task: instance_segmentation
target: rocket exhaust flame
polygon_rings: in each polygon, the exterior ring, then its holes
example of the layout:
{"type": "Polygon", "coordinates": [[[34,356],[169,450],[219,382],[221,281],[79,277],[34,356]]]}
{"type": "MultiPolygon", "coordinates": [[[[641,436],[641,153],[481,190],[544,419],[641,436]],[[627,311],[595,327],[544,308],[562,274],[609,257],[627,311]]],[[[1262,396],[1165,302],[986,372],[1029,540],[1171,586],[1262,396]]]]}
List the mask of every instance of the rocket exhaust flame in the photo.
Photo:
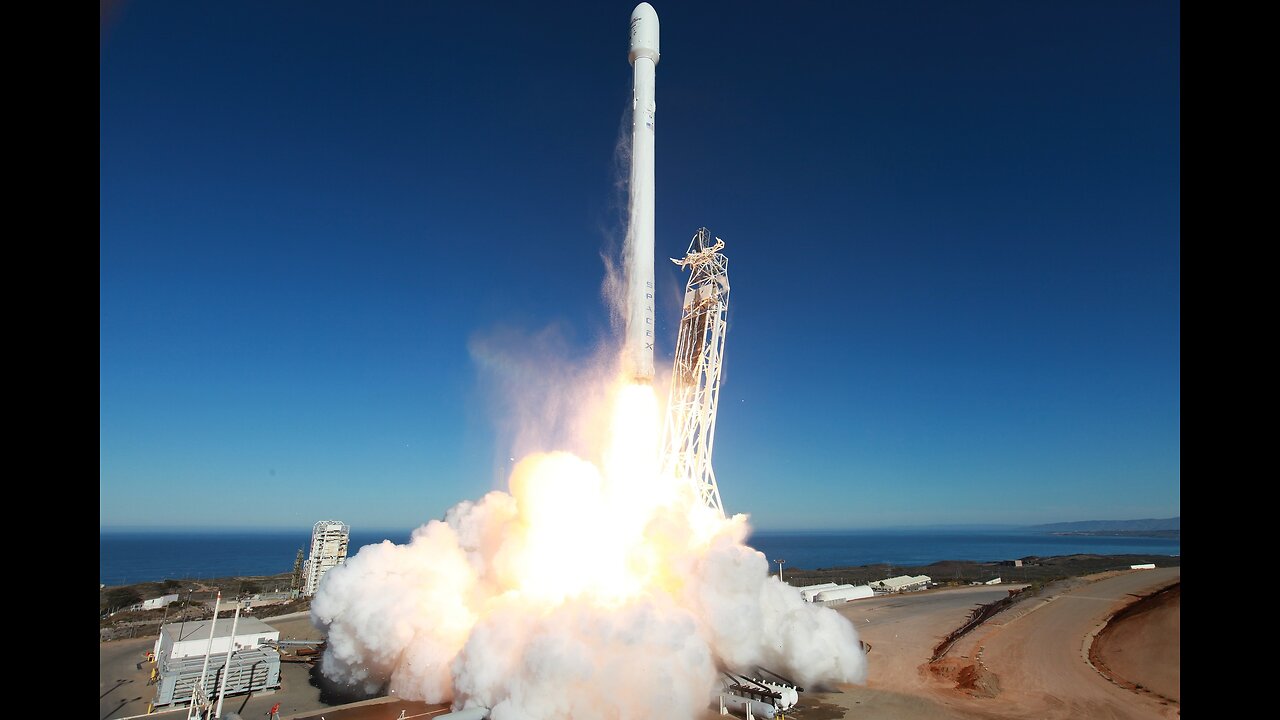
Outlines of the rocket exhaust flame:
{"type": "MultiPolygon", "coordinates": [[[[312,622],[326,633],[328,642],[321,668],[327,679],[372,693],[389,692],[406,699],[453,703],[455,709],[488,708],[492,720],[647,718],[660,706],[664,718],[692,718],[706,711],[720,687],[719,672],[750,673],[761,666],[774,667],[802,684],[864,682],[867,664],[853,625],[831,609],[804,602],[799,593],[770,575],[766,556],[744,544],[749,530],[745,514],[727,518],[701,501],[693,487],[659,470],[660,414],[652,380],[652,93],[645,104],[650,119],[647,182],[633,168],[633,216],[627,251],[631,310],[625,341],[621,379],[593,389],[608,400],[606,413],[594,414],[599,403],[589,402],[581,409],[586,418],[609,429],[589,459],[562,451],[530,453],[511,471],[507,491],[492,491],[477,501],[463,501],[415,531],[407,545],[371,544],[325,576],[311,606],[312,622]],[[651,191],[637,213],[638,186],[651,191]]],[[[639,80],[643,65],[652,91],[652,68],[657,60],[657,17],[645,2],[632,14],[632,57],[639,80]]]]}
{"type": "Polygon", "coordinates": [[[716,692],[719,668],[741,673],[762,666],[774,668],[806,686],[818,682],[862,682],[866,663],[853,626],[833,610],[802,601],[799,593],[771,576],[766,557],[743,543],[749,530],[743,514],[726,519],[701,503],[688,486],[656,475],[657,403],[651,386],[621,383],[612,389],[611,432],[597,464],[565,452],[538,453],[521,459],[511,475],[509,492],[493,491],[478,501],[464,501],[414,532],[409,545],[371,544],[327,575],[312,604],[312,618],[330,638],[321,669],[329,678],[373,693],[386,690],[404,698],[490,708],[493,720],[548,718],[648,717],[658,702],[670,718],[689,718],[703,712],[716,692]]]}

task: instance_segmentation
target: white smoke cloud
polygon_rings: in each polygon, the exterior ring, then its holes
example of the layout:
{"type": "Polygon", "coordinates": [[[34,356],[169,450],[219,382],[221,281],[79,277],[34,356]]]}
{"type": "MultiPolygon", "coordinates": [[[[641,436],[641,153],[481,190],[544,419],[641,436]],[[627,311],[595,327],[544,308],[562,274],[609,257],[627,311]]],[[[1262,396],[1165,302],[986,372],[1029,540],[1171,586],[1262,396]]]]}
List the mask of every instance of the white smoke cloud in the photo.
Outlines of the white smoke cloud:
{"type": "Polygon", "coordinates": [[[481,374],[482,386],[493,389],[487,399],[488,410],[496,420],[499,437],[495,445],[509,451],[500,457],[498,467],[504,471],[497,479],[504,482],[511,467],[505,461],[512,455],[518,458],[546,448],[564,449],[584,456],[602,444],[600,423],[592,421],[603,412],[602,399],[596,389],[613,378],[607,367],[616,357],[616,350],[601,346],[584,356],[572,350],[571,330],[560,324],[552,324],[532,332],[511,326],[500,326],[472,334],[467,343],[470,356],[481,374]]]}
{"type": "Polygon", "coordinates": [[[534,720],[540,718],[650,717],[657,702],[675,717],[689,716],[707,705],[707,689],[714,679],[713,663],[707,646],[698,635],[697,618],[668,599],[653,597],[609,609],[581,599],[571,600],[544,613],[531,613],[519,600],[507,600],[477,624],[466,646],[453,665],[459,695],[470,703],[491,708],[492,720],[534,720]]]}
{"type": "MultiPolygon", "coordinates": [[[[659,404],[651,386],[613,386],[620,358],[616,348],[603,347],[585,364],[570,360],[556,328],[532,336],[508,330],[471,338],[471,356],[503,385],[501,427],[521,459],[507,478],[508,492],[493,491],[477,502],[465,501],[415,531],[408,545],[369,545],[325,576],[312,604],[312,621],[329,637],[321,668],[326,678],[373,694],[385,690],[404,698],[490,708],[492,720],[691,718],[707,709],[719,687],[720,671],[749,672],[762,665],[805,684],[864,682],[867,663],[852,624],[830,609],[802,602],[799,592],[770,576],[765,556],[745,545],[749,527],[743,514],[725,519],[701,505],[692,488],[658,472],[659,404]]],[[[629,267],[615,263],[606,251],[602,292],[615,331],[625,325],[629,267]]],[[[629,122],[620,128],[617,158],[630,146],[629,122]]],[[[617,172],[616,190],[625,190],[627,173],[617,172]]]]}
{"type": "Polygon", "coordinates": [[[748,672],[760,665],[792,677],[802,684],[864,682],[867,667],[853,626],[833,610],[803,602],[798,592],[770,575],[766,557],[743,543],[749,529],[744,515],[722,519],[698,505],[692,492],[652,475],[615,446],[599,465],[564,452],[533,454],[515,466],[509,492],[493,491],[477,502],[466,501],[415,531],[407,546],[386,542],[366,547],[326,576],[312,604],[312,619],[330,638],[321,669],[329,679],[373,693],[385,690],[404,698],[490,708],[493,720],[523,720],[651,717],[658,706],[668,718],[692,717],[705,710],[717,690],[719,671],[748,672]]]}
{"type": "Polygon", "coordinates": [[[600,291],[613,330],[619,334],[624,330],[628,311],[627,279],[630,272],[628,246],[632,238],[629,228],[630,212],[630,182],[632,131],[632,110],[629,104],[620,116],[612,157],[613,194],[611,199],[612,221],[599,229],[605,242],[600,254],[604,270],[600,291]],[[623,241],[621,252],[616,244],[620,237],[623,241]],[[623,262],[620,266],[615,258],[622,258],[623,262]]]}

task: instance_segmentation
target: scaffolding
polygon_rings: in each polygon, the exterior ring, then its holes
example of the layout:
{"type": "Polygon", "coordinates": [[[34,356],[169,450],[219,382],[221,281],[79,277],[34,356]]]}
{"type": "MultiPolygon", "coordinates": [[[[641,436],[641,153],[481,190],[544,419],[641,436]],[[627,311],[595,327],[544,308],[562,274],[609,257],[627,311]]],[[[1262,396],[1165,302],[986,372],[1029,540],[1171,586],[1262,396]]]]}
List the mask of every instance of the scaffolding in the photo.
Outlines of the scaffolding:
{"type": "Polygon", "coordinates": [[[726,327],[729,288],[726,257],[719,252],[724,246],[723,240],[714,238],[705,227],[699,229],[692,239],[685,257],[671,261],[691,272],[686,288],[671,380],[664,445],[664,471],[691,484],[703,504],[725,515],[711,462],[719,394],[726,327]]]}

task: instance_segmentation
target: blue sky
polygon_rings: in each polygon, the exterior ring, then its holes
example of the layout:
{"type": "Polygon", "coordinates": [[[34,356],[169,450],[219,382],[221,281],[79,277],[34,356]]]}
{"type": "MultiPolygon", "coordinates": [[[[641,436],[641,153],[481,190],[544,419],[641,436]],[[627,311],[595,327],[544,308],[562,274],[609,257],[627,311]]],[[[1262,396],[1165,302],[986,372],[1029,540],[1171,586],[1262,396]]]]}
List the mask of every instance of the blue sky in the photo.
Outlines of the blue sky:
{"type": "MultiPolygon", "coordinates": [[[[944,523],[1025,523],[1180,515],[1180,297],[1179,6],[1172,2],[654,3],[663,27],[657,78],[656,211],[658,258],[679,255],[701,224],[726,240],[733,287],[715,465],[727,510],[751,513],[758,528],[851,528],[944,523]]],[[[478,362],[469,347],[501,337],[506,359],[519,365],[522,339],[537,339],[571,362],[589,357],[613,336],[601,298],[602,252],[615,251],[622,231],[615,146],[630,119],[626,29],[633,3],[148,3],[111,4],[102,16],[100,82],[100,524],[174,526],[166,508],[205,508],[192,526],[303,527],[332,516],[362,527],[413,527],[500,485],[511,447],[499,421],[504,365],[478,362]]],[[[664,260],[657,265],[661,364],[670,363],[683,278],[664,260]]]]}

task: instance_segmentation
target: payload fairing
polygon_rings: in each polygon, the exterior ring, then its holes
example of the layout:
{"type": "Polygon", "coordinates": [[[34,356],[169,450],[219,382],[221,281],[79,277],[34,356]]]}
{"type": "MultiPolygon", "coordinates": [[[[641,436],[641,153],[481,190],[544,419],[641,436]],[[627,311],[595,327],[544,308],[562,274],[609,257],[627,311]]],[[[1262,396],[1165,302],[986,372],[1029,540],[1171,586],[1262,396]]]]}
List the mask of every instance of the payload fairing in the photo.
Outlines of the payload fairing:
{"type": "Polygon", "coordinates": [[[654,376],[654,181],[655,68],[659,58],[659,25],[656,11],[646,2],[642,2],[633,10],[630,20],[630,46],[628,58],[634,69],[633,95],[632,160],[629,186],[630,198],[630,221],[626,246],[630,252],[626,260],[628,313],[626,323],[625,370],[635,382],[651,383],[654,376]]]}

